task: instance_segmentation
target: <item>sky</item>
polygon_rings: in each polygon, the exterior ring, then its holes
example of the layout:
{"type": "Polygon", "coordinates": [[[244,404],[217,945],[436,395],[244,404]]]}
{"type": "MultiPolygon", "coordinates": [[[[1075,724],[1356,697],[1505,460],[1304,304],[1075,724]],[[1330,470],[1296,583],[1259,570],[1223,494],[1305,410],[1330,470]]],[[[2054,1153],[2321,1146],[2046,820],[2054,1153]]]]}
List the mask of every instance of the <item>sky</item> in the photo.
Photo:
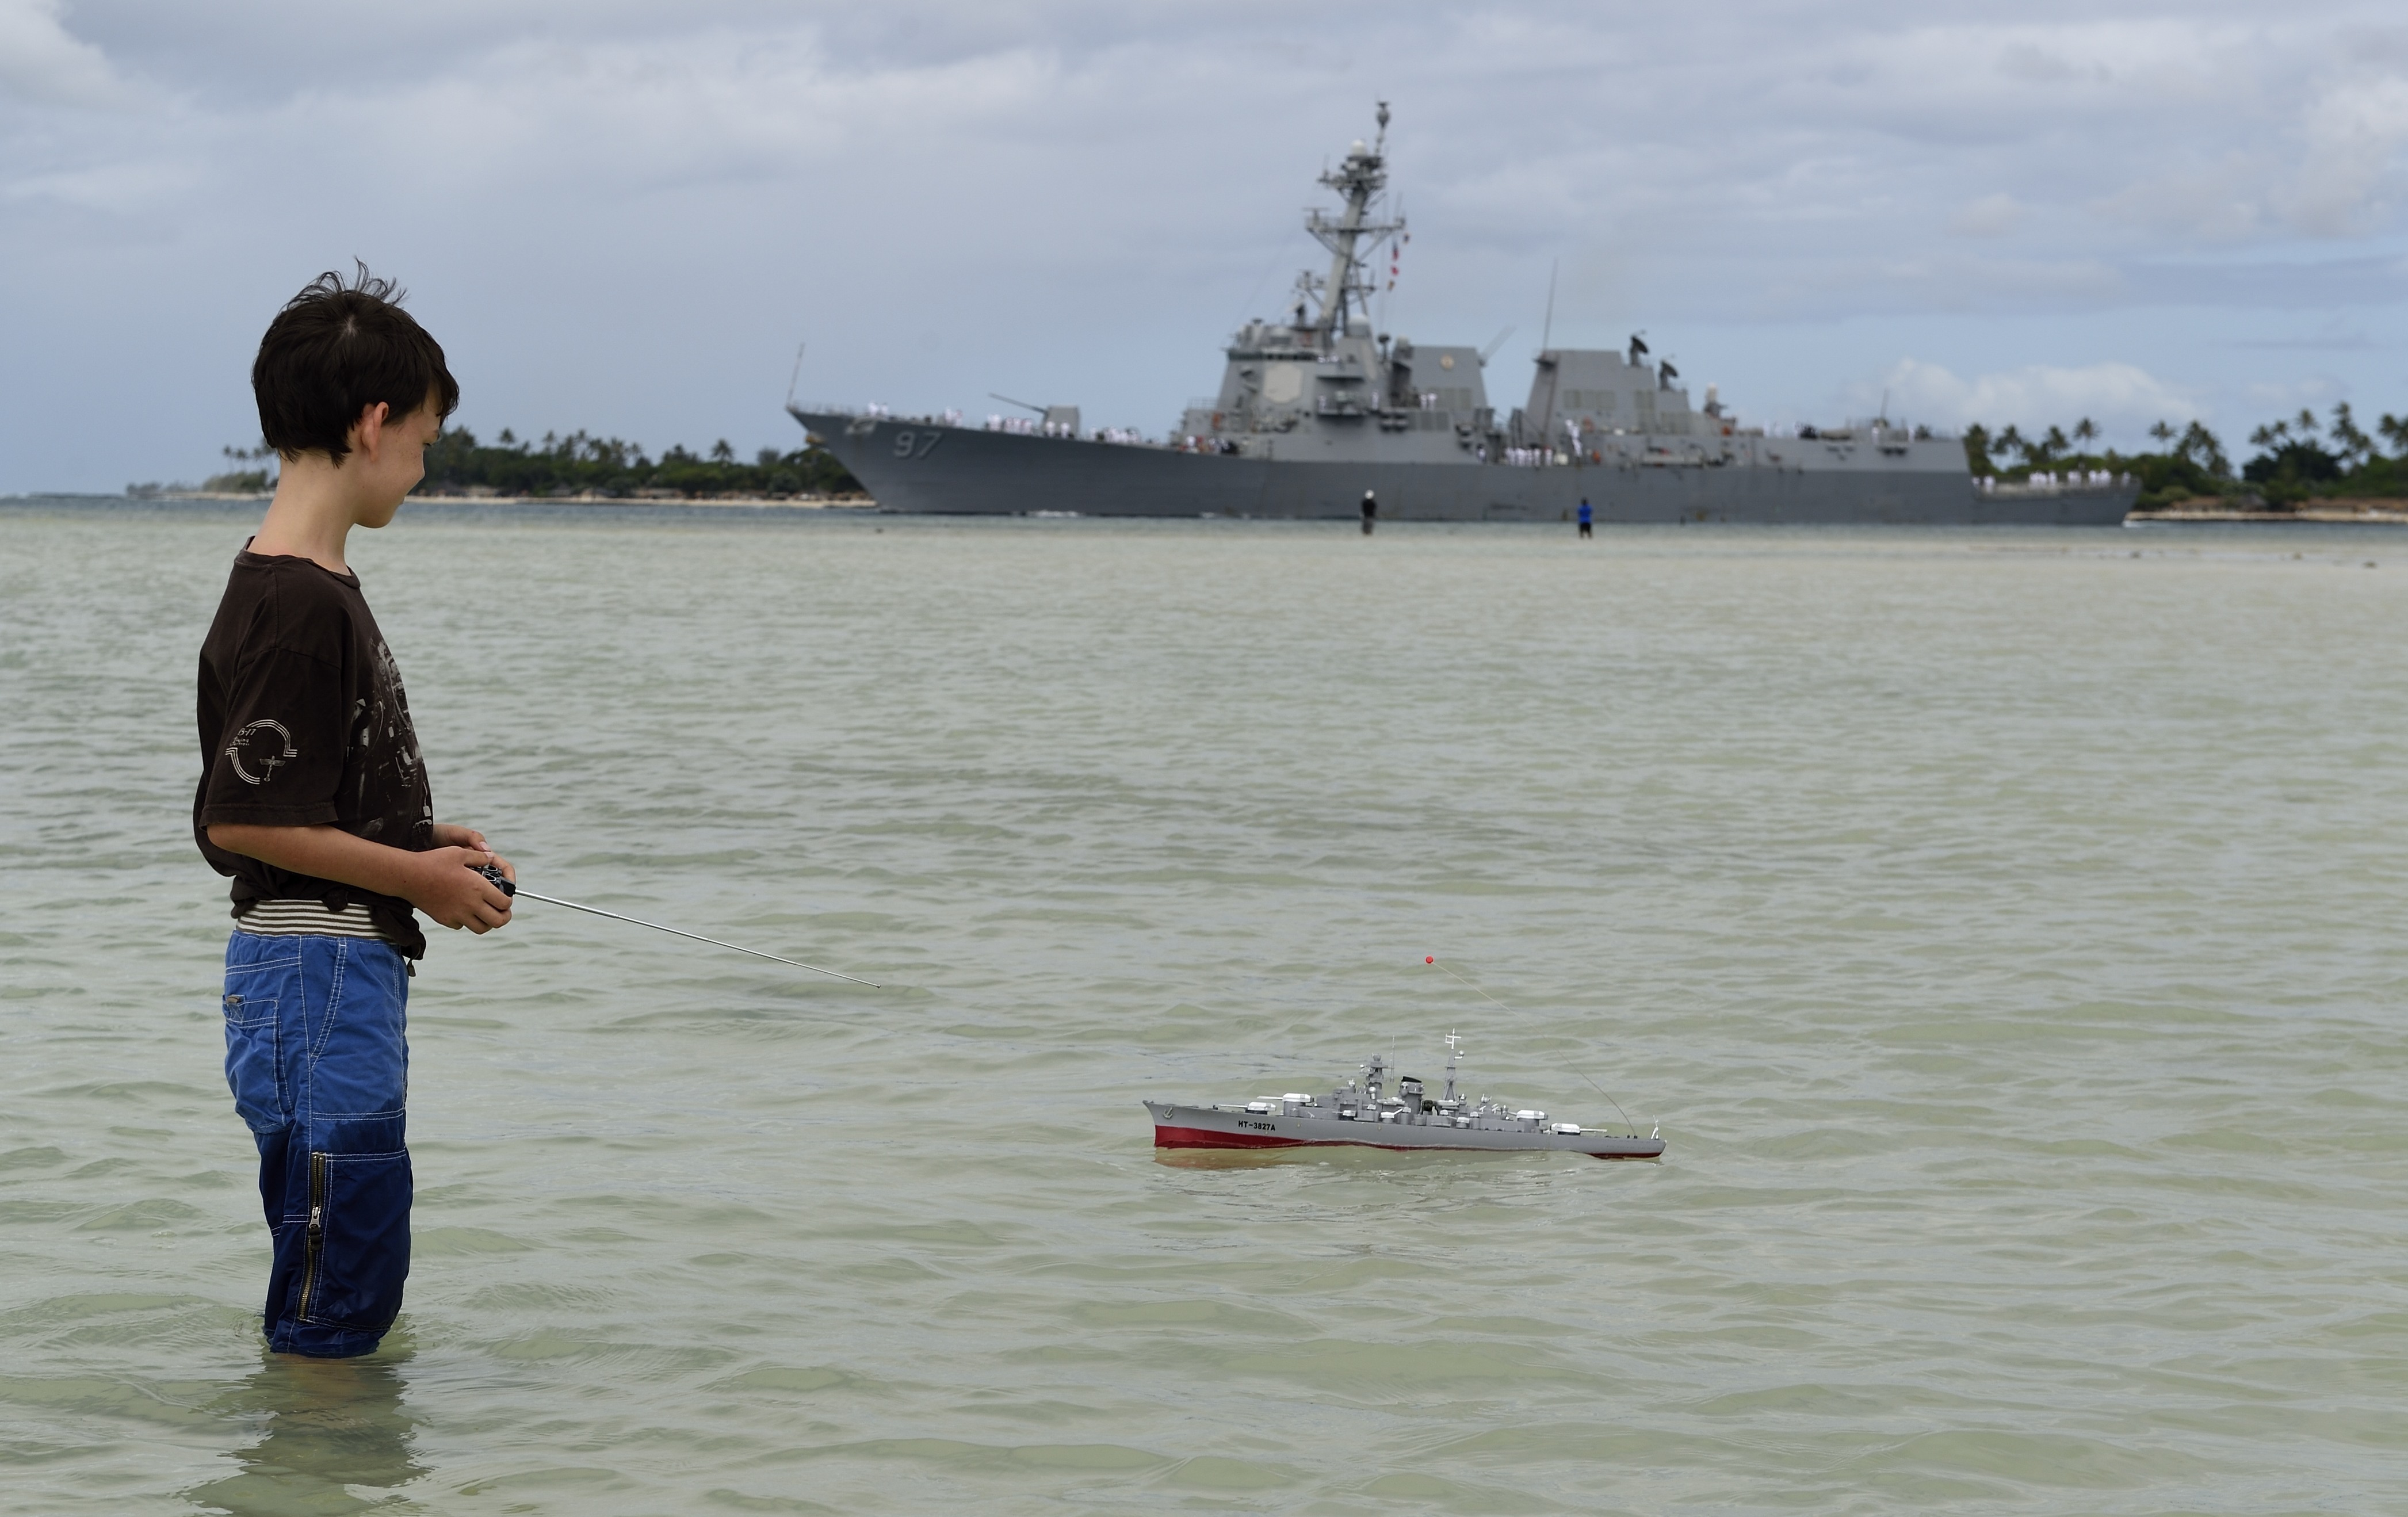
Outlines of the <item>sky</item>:
{"type": "Polygon", "coordinates": [[[1493,403],[1521,400],[1538,345],[1621,347],[1634,330],[1750,422],[1835,422],[1877,411],[1942,427],[2097,423],[2127,448],[2155,421],[2203,420],[2236,446],[2256,423],[2306,408],[2408,412],[2408,7],[2348,3],[1770,3],[1698,6],[1220,0],[1208,7],[1043,0],[811,5],[747,0],[0,0],[0,492],[115,491],[135,480],[196,480],[258,437],[247,368],[265,322],[311,276],[358,260],[402,281],[464,387],[457,424],[754,450],[798,444],[783,398],[988,413],[999,391],[1157,436],[1219,381],[1221,345],[1322,257],[1299,224],[1323,172],[1389,101],[1391,183],[1413,234],[1382,325],[1421,342],[1502,343],[1486,373],[1493,403]]]}

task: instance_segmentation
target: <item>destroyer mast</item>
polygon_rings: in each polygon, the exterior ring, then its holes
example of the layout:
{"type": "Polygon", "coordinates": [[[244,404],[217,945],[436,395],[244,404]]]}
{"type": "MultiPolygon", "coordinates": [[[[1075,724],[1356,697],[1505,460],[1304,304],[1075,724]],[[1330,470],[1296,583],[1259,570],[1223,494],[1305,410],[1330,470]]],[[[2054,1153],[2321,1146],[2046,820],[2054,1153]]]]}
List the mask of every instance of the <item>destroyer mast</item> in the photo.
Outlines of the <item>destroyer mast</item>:
{"type": "MultiPolygon", "coordinates": [[[[1343,334],[1350,304],[1368,321],[1375,283],[1367,271],[1368,259],[1383,244],[1404,233],[1406,222],[1401,215],[1388,221],[1370,221],[1371,207],[1385,188],[1384,134],[1391,116],[1387,101],[1377,104],[1375,141],[1369,147],[1357,138],[1338,168],[1321,174],[1318,182],[1340,194],[1345,209],[1334,221],[1317,208],[1309,212],[1305,227],[1332,254],[1328,273],[1317,281],[1308,269],[1297,278],[1298,295],[1316,295],[1322,308],[1315,328],[1326,352],[1333,337],[1343,334]]],[[[1297,325],[1304,326],[1300,300],[1297,325]]]]}

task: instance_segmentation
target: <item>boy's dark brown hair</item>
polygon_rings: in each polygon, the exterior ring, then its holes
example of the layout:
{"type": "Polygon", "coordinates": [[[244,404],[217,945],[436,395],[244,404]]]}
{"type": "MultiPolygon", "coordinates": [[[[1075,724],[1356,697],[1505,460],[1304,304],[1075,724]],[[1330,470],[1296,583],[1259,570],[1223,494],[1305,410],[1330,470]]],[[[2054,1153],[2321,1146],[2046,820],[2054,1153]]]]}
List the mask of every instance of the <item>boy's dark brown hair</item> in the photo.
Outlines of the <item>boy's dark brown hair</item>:
{"type": "Polygon", "coordinates": [[[405,292],[359,265],[350,283],[335,270],[321,274],[288,303],[269,324],[254,362],[252,379],[264,440],[288,461],[308,451],[324,451],[337,465],[349,453],[348,432],[366,408],[383,402],[395,421],[432,401],[438,416],[448,417],[458,405],[459,390],[438,344],[399,306],[405,292]]]}

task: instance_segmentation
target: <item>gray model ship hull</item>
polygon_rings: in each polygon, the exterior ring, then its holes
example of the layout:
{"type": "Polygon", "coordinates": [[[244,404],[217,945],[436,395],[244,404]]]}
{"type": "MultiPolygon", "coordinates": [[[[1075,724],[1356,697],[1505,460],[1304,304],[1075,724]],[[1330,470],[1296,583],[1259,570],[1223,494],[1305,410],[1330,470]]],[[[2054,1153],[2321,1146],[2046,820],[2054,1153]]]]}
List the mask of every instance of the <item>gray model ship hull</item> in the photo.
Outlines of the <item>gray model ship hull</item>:
{"type": "Polygon", "coordinates": [[[1560,1133],[1544,1122],[1517,1123],[1512,1126],[1457,1126],[1437,1118],[1345,1119],[1325,1114],[1300,1116],[1145,1101],[1154,1123],[1157,1148],[1264,1150],[1336,1146],[1371,1147],[1384,1150],[1509,1152],[1550,1152],[1578,1153],[1600,1159],[1654,1159],[1663,1155],[1664,1140],[1596,1132],[1560,1133]]]}
{"type": "MultiPolygon", "coordinates": [[[[1280,455],[1281,438],[1264,439],[1271,456],[1224,455],[1165,447],[1038,436],[796,408],[794,416],[859,479],[882,510],[906,513],[1354,520],[1366,490],[1377,494],[1380,522],[1569,522],[1586,498],[1598,522],[2094,526],[2120,524],[2135,497],[2131,484],[1989,494],[1975,489],[1955,442],[1922,442],[1893,455],[1869,445],[1780,437],[1717,438],[1729,462],[1634,461],[1534,467],[1470,460],[1322,460],[1280,455]],[[1935,449],[1956,456],[1932,461],[1935,449]]],[[[1301,452],[1312,438],[1292,439],[1301,452]]]]}

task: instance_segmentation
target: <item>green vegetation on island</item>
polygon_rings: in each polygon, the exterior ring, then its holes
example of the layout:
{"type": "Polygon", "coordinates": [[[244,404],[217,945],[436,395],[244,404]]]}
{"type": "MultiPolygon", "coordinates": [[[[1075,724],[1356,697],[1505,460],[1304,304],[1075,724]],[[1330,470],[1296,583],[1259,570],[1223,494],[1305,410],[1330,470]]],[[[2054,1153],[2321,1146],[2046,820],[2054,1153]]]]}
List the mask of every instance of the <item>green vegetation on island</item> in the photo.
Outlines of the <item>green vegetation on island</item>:
{"type": "Polygon", "coordinates": [[[2408,498],[2408,421],[2385,413],[2371,436],[2357,423],[2351,406],[2342,401],[2321,423],[2312,410],[2255,428],[2248,440],[2258,451],[2236,473],[2218,436],[2196,420],[2181,430],[2161,420],[2149,430],[2159,451],[2131,454],[2092,449],[2100,430],[2086,417],[2068,433],[2053,425],[2038,436],[2027,436],[2013,424],[1993,433],[1978,423],[1965,430],[1964,446],[1972,473],[2012,483],[2027,482],[2036,474],[2098,470],[2132,476],[2141,483],[2139,508],[2157,508],[2191,499],[2291,509],[2317,499],[2408,498]]]}
{"type": "MultiPolygon", "coordinates": [[[[576,432],[565,437],[548,433],[538,442],[522,441],[507,427],[488,445],[466,428],[452,427],[424,454],[425,476],[413,494],[420,496],[464,495],[547,498],[658,499],[803,499],[862,494],[861,484],[825,449],[813,445],[785,452],[763,448],[751,462],[738,461],[730,443],[722,438],[704,455],[675,445],[655,458],[636,443],[576,432]]],[[[129,496],[265,494],[273,488],[273,451],[265,446],[221,449],[230,466],[200,484],[129,483],[129,496]]]]}
{"type": "MultiPolygon", "coordinates": [[[[220,450],[231,466],[227,472],[210,476],[199,489],[205,494],[265,494],[272,486],[272,479],[266,465],[274,456],[274,450],[263,442],[252,449],[240,449],[229,446],[220,450]]],[[[157,494],[175,487],[129,485],[128,494],[157,494]]]]}
{"type": "Polygon", "coordinates": [[[473,431],[450,427],[425,453],[425,477],[415,493],[428,495],[466,494],[543,497],[593,495],[607,498],[801,498],[862,494],[860,483],[828,452],[816,445],[784,452],[763,448],[751,462],[740,461],[724,438],[703,455],[675,445],[654,459],[640,445],[613,437],[592,437],[581,430],[564,437],[548,432],[538,442],[521,440],[507,427],[490,444],[480,443],[473,431]]]}

